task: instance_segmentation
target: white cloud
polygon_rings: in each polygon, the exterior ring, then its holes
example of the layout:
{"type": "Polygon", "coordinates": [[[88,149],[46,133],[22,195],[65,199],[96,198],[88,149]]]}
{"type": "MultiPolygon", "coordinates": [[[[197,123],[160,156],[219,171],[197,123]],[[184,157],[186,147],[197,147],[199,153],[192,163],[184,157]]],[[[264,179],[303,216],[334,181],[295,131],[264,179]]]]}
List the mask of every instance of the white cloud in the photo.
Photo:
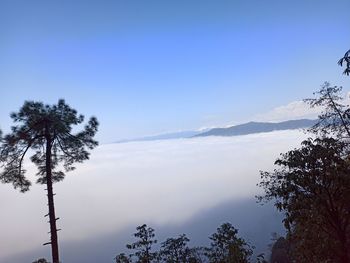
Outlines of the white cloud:
{"type": "Polygon", "coordinates": [[[295,101],[286,105],[280,106],[275,108],[268,112],[261,114],[256,115],[254,119],[258,120],[259,121],[282,121],[296,119],[300,119],[304,118],[309,119],[313,119],[317,118],[322,109],[318,108],[310,108],[310,106],[306,103],[302,101],[295,101]]]}
{"type": "MultiPolygon", "coordinates": [[[[71,240],[91,238],[98,235],[117,231],[130,224],[153,223],[159,224],[184,222],[200,211],[210,208],[227,200],[253,197],[258,191],[256,184],[259,180],[259,170],[269,170],[280,153],[298,146],[300,142],[306,135],[297,131],[282,131],[277,132],[225,138],[215,137],[143,142],[103,145],[92,152],[91,159],[85,163],[78,165],[76,170],[68,174],[64,181],[54,185],[57,216],[61,218],[58,222],[59,228],[63,229],[59,234],[61,242],[71,240]]],[[[34,186],[31,191],[25,194],[20,194],[9,185],[0,185],[0,205],[1,209],[0,242],[1,246],[0,258],[23,251],[41,247],[50,238],[47,234],[49,226],[43,216],[47,211],[44,186],[34,186]]],[[[34,173],[33,166],[28,166],[28,173],[34,173]]]]}
{"type": "MultiPolygon", "coordinates": [[[[290,120],[295,119],[300,119],[304,118],[309,119],[316,119],[323,109],[322,107],[317,107],[311,108],[308,104],[303,101],[294,101],[284,105],[280,106],[273,109],[265,113],[258,114],[252,119],[259,121],[269,121],[274,122],[290,120]]],[[[343,104],[348,106],[350,103],[350,92],[347,92],[344,97],[343,104]]]]}

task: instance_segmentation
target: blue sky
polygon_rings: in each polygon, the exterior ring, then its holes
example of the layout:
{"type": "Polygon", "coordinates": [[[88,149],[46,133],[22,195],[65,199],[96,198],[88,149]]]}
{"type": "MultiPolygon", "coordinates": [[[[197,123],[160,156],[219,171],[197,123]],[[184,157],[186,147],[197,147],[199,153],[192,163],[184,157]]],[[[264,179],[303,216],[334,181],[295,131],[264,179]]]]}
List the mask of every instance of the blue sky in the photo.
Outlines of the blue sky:
{"type": "Polygon", "coordinates": [[[209,126],[218,126],[245,121],[279,106],[308,97],[325,81],[348,87],[350,79],[341,75],[342,69],[336,65],[337,60],[350,48],[349,1],[296,0],[292,1],[207,1],[203,0],[183,1],[12,1],[2,0],[0,4],[0,127],[6,131],[10,125],[9,113],[18,109],[25,100],[38,100],[53,104],[60,98],[65,98],[68,104],[87,116],[96,115],[101,123],[99,138],[100,142],[110,142],[120,139],[172,131],[192,129],[209,126]]]}

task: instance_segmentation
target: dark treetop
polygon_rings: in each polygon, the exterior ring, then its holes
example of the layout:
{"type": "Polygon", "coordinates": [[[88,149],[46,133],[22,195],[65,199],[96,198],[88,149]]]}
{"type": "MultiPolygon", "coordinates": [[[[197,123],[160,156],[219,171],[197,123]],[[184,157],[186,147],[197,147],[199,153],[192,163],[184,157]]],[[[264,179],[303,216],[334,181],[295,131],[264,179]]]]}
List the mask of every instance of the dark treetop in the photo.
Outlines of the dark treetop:
{"type": "Polygon", "coordinates": [[[97,131],[98,123],[96,118],[92,117],[82,131],[75,134],[72,133],[72,126],[80,124],[84,121],[84,116],[76,114],[78,112],[67,105],[64,100],[59,100],[57,105],[45,105],[40,102],[26,101],[18,113],[12,113],[11,117],[16,125],[12,126],[12,133],[4,136],[0,150],[0,162],[3,163],[0,175],[0,180],[4,183],[12,183],[15,188],[19,188],[22,193],[29,190],[31,183],[25,176],[25,171],[23,167],[23,160],[25,155],[30,148],[34,153],[31,157],[31,161],[35,163],[38,168],[38,178],[37,183],[46,184],[45,167],[45,156],[48,141],[52,151],[51,161],[52,175],[52,182],[58,182],[64,178],[64,172],[57,169],[58,163],[63,163],[63,167],[65,171],[70,171],[74,169],[73,162],[81,162],[89,158],[89,153],[87,150],[95,147],[99,144],[93,138],[97,131]]]}

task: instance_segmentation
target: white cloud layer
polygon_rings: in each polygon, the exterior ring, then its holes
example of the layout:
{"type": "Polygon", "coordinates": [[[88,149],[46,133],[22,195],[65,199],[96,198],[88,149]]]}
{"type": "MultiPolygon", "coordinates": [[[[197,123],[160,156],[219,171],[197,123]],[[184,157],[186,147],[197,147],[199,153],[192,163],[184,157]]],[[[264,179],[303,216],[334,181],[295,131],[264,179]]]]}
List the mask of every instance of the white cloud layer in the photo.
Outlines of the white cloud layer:
{"type": "MultiPolygon", "coordinates": [[[[267,121],[276,122],[289,120],[306,118],[307,119],[316,119],[323,109],[322,107],[317,107],[311,108],[308,104],[303,101],[294,101],[284,105],[280,106],[273,109],[265,113],[257,114],[254,118],[254,120],[261,121],[267,121]]],[[[350,105],[350,92],[347,92],[344,97],[341,103],[345,105],[350,105]]]]}
{"type": "MultiPolygon", "coordinates": [[[[59,233],[60,241],[81,240],[121,229],[130,224],[138,225],[145,222],[160,224],[185,222],[198,212],[207,209],[227,200],[252,197],[259,191],[255,185],[259,180],[259,170],[268,170],[273,167],[273,163],[279,154],[297,146],[306,135],[298,131],[281,131],[277,132],[225,138],[215,137],[144,142],[102,145],[93,152],[90,160],[77,166],[77,170],[68,174],[65,180],[54,187],[57,194],[55,198],[57,216],[61,218],[58,222],[59,228],[64,229],[59,233]]],[[[0,185],[0,206],[2,211],[0,229],[0,258],[24,251],[38,248],[48,240],[48,225],[44,216],[47,212],[44,186],[34,185],[31,191],[25,194],[20,194],[9,185],[0,185]]],[[[28,175],[35,172],[33,165],[27,165],[28,175]]]]}

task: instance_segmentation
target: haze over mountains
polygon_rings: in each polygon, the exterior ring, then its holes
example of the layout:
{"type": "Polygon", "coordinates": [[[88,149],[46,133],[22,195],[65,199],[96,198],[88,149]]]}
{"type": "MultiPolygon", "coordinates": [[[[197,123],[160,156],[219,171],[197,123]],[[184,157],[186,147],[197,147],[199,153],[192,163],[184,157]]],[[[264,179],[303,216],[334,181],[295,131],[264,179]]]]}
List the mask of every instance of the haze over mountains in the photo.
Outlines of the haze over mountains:
{"type": "Polygon", "coordinates": [[[238,125],[222,128],[215,128],[202,130],[184,131],[170,133],[166,133],[152,136],[148,136],[137,138],[132,139],[128,139],[117,141],[117,143],[121,143],[137,141],[143,141],[166,140],[171,139],[190,138],[195,137],[218,136],[236,136],[275,131],[284,130],[290,130],[301,129],[310,127],[315,124],[316,124],[316,120],[306,119],[300,119],[296,120],[291,120],[280,122],[250,122],[238,125]]]}
{"type": "Polygon", "coordinates": [[[172,139],[185,138],[189,138],[199,134],[203,132],[204,131],[181,131],[177,132],[167,133],[150,136],[140,137],[141,138],[128,139],[117,141],[117,143],[121,143],[137,141],[146,141],[163,140],[172,139]]]}

